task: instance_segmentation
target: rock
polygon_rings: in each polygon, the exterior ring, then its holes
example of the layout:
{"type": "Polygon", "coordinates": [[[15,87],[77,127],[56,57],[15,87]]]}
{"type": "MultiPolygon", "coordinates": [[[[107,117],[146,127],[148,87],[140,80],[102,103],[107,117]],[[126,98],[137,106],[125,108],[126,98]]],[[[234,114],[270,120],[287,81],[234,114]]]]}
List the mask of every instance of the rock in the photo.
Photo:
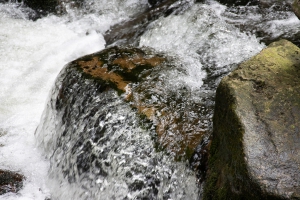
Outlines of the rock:
{"type": "Polygon", "coordinates": [[[204,191],[204,199],[294,199],[299,196],[300,186],[300,114],[300,49],[285,39],[271,44],[257,55],[242,64],[228,76],[222,80],[217,89],[215,111],[213,121],[214,125],[212,142],[210,152],[208,177],[204,191]]]}
{"type": "Polygon", "coordinates": [[[294,0],[293,5],[292,3],[292,8],[296,16],[300,19],[300,1],[298,0],[294,0]]]}
{"type": "Polygon", "coordinates": [[[79,0],[46,0],[42,1],[38,0],[24,0],[24,4],[36,11],[38,16],[36,19],[42,16],[46,15],[50,13],[57,14],[62,14],[66,12],[66,6],[67,4],[72,7],[80,7],[83,3],[83,1],[79,0]]]}
{"type": "Polygon", "coordinates": [[[217,0],[221,3],[228,6],[237,6],[254,5],[258,5],[265,8],[276,7],[276,10],[290,10],[291,8],[292,0],[217,0]]]}
{"type": "Polygon", "coordinates": [[[153,6],[162,2],[164,1],[162,0],[148,0],[148,3],[152,6],[153,6]]]}
{"type": "Polygon", "coordinates": [[[182,157],[190,158],[197,145],[200,143],[204,136],[208,136],[211,120],[208,115],[212,109],[204,105],[200,102],[193,102],[190,98],[189,89],[184,86],[175,91],[171,89],[165,84],[160,76],[170,70],[178,70],[171,59],[154,53],[148,50],[147,51],[136,48],[124,48],[112,47],[95,54],[89,55],[72,62],[69,66],[71,68],[76,68],[88,78],[96,79],[101,85],[101,91],[107,90],[111,88],[115,89],[120,94],[125,94],[124,99],[133,107],[137,110],[140,115],[155,124],[159,147],[176,154],[178,160],[182,157]]]}
{"type": "Polygon", "coordinates": [[[82,194],[84,199],[90,199],[103,190],[110,191],[119,190],[122,182],[122,191],[116,191],[122,200],[128,194],[138,195],[139,199],[147,198],[154,199],[171,198],[169,188],[174,184],[185,192],[190,190],[194,183],[187,183],[187,189],[181,185],[186,183],[177,183],[177,177],[188,176],[177,165],[186,165],[173,160],[188,160],[199,143],[211,133],[211,113],[212,107],[208,107],[197,98],[191,98],[191,89],[176,78],[186,73],[177,59],[158,54],[149,49],[111,47],[102,51],[82,57],[66,65],[57,78],[48,103],[36,132],[36,137],[50,161],[49,177],[61,181],[67,181],[72,184],[79,184],[78,188],[83,188],[78,193],[82,194]],[[174,173],[180,172],[180,176],[174,173]]]}
{"type": "Polygon", "coordinates": [[[221,3],[228,6],[233,6],[233,5],[237,6],[242,5],[254,5],[252,4],[256,5],[259,1],[260,0],[217,0],[221,3]]]}
{"type": "MultiPolygon", "coordinates": [[[[209,136],[212,122],[211,113],[213,109],[213,105],[206,105],[190,98],[190,90],[185,85],[173,86],[168,85],[166,78],[168,73],[182,74],[184,71],[174,64],[177,62],[162,55],[156,54],[149,50],[134,48],[125,48],[111,47],[100,52],[82,57],[72,62],[65,67],[66,72],[62,81],[57,97],[53,97],[53,102],[52,109],[59,110],[68,105],[72,106],[75,100],[69,100],[75,97],[73,92],[67,90],[75,84],[78,85],[86,80],[95,80],[95,87],[99,87],[96,92],[91,91],[95,96],[102,95],[107,91],[113,90],[117,91],[127,103],[138,112],[142,120],[148,121],[155,126],[157,149],[164,149],[171,154],[175,155],[176,159],[189,159],[197,146],[204,138],[209,136]],[[74,73],[81,78],[74,78],[74,73]]],[[[57,117],[62,116],[70,116],[73,108],[69,108],[58,112],[57,117]]],[[[60,126],[65,127],[70,126],[66,124],[69,119],[61,118],[62,123],[60,126]]],[[[89,96],[82,96],[81,98],[89,98],[89,96]]],[[[89,103],[88,107],[93,106],[89,103]]],[[[81,107],[77,109],[86,109],[81,107]]],[[[91,93],[87,91],[84,93],[91,93]]],[[[75,115],[81,115],[80,113],[75,115]]]]}
{"type": "Polygon", "coordinates": [[[138,46],[140,36],[145,32],[148,25],[155,20],[162,16],[167,16],[175,12],[180,12],[186,9],[190,6],[190,3],[185,1],[184,2],[176,0],[168,0],[164,1],[154,1],[155,3],[150,8],[143,12],[139,13],[134,16],[132,16],[130,20],[124,21],[111,27],[105,34],[104,37],[108,46],[113,44],[114,45],[134,45],[138,46]]]}
{"type": "Polygon", "coordinates": [[[270,7],[277,7],[276,11],[277,10],[291,10],[291,6],[293,2],[293,0],[259,0],[259,5],[263,7],[269,8],[270,7]]]}
{"type": "Polygon", "coordinates": [[[57,8],[59,4],[59,0],[46,0],[42,1],[38,0],[24,0],[24,3],[28,6],[36,11],[40,14],[42,14],[55,13],[57,8]]]}
{"type": "Polygon", "coordinates": [[[0,195],[10,192],[17,193],[23,186],[23,182],[25,178],[23,175],[13,172],[6,170],[0,170],[0,195]]]}

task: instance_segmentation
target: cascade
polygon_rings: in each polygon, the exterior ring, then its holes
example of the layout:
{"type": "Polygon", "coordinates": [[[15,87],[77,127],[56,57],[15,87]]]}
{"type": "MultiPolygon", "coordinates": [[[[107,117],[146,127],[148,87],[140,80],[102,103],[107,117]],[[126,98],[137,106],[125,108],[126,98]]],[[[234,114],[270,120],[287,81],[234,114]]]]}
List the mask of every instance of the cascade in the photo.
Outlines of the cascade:
{"type": "MultiPolygon", "coordinates": [[[[107,34],[111,27],[118,27],[119,23],[128,21],[151,7],[146,0],[103,1],[86,0],[84,6],[79,8],[66,7],[66,13],[59,16],[50,14],[36,20],[34,11],[21,3],[10,1],[0,2],[0,119],[0,169],[21,173],[25,178],[22,189],[17,193],[8,193],[0,196],[0,199],[98,199],[129,199],[147,197],[151,199],[199,199],[197,178],[186,162],[174,162],[172,157],[162,151],[157,151],[154,142],[155,132],[150,123],[141,121],[138,115],[129,105],[124,103],[124,98],[111,90],[99,95],[97,83],[91,80],[82,81],[74,71],[67,71],[66,65],[79,57],[105,49],[107,34]],[[62,87],[61,81],[69,77],[70,81],[64,87],[67,93],[81,94],[90,98],[78,99],[70,94],[68,101],[73,103],[59,109],[70,110],[70,116],[61,116],[61,111],[53,109],[57,106],[55,98],[62,87]],[[84,131],[94,136],[90,138],[86,135],[72,136],[84,131]],[[79,159],[92,161],[86,165],[79,159]],[[97,105],[95,110],[90,109],[93,105],[97,105]],[[71,80],[79,80],[75,85],[71,80]],[[57,116],[64,120],[58,122],[57,116]],[[93,149],[88,154],[86,149],[93,149]]],[[[183,10],[173,9],[167,15],[159,16],[143,26],[144,30],[135,39],[131,38],[132,44],[140,48],[150,48],[154,51],[173,57],[183,73],[172,71],[165,74],[164,81],[167,92],[185,87],[190,94],[190,102],[201,103],[206,106],[213,108],[215,89],[221,78],[232,70],[240,63],[256,54],[271,41],[281,37],[296,40],[300,27],[299,19],[290,11],[273,8],[264,8],[254,5],[229,7],[211,0],[199,3],[187,0],[183,10]]],[[[121,41],[114,44],[125,44],[121,41]]],[[[212,108],[208,116],[212,116],[212,108]]]]}

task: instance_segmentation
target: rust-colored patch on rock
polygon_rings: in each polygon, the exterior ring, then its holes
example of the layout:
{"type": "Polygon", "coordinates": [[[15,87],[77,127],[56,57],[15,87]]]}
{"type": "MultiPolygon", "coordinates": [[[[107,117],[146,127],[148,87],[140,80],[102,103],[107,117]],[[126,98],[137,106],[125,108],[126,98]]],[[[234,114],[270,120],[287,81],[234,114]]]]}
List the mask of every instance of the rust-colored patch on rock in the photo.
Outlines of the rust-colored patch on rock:
{"type": "Polygon", "coordinates": [[[142,56],[144,55],[139,54],[132,58],[127,56],[125,57],[118,58],[112,62],[114,63],[112,64],[116,64],[120,66],[120,67],[128,72],[129,72],[134,69],[139,65],[148,65],[154,67],[158,65],[164,61],[165,60],[161,57],[156,57],[146,58],[142,56]]]}
{"type": "MultiPolygon", "coordinates": [[[[167,61],[165,57],[135,48],[127,48],[121,49],[117,47],[113,47],[91,55],[86,56],[81,59],[77,60],[75,64],[86,74],[101,81],[105,85],[124,93],[124,100],[130,103],[132,107],[136,108],[138,113],[145,116],[149,120],[156,126],[157,139],[160,147],[174,154],[177,159],[186,158],[190,158],[195,149],[202,139],[209,134],[211,122],[203,123],[203,121],[210,121],[209,117],[202,117],[207,115],[206,111],[211,109],[197,103],[191,102],[187,103],[188,99],[188,91],[183,90],[179,93],[168,94],[168,88],[162,88],[164,84],[158,73],[152,73],[158,66],[162,66],[165,61],[167,61]],[[152,96],[156,96],[161,100],[153,101],[152,96]],[[145,77],[151,74],[151,80],[145,77]]],[[[167,65],[171,68],[173,66],[167,65]]]]}
{"type": "Polygon", "coordinates": [[[126,92],[126,86],[130,83],[135,82],[140,74],[144,69],[150,69],[155,67],[162,63],[166,59],[157,55],[152,55],[148,57],[144,52],[137,49],[119,49],[116,47],[112,47],[112,52],[105,55],[98,53],[90,55],[87,59],[77,61],[78,66],[82,69],[84,73],[88,74],[95,78],[98,78],[113,84],[120,90],[123,92],[126,92]]]}
{"type": "Polygon", "coordinates": [[[199,144],[203,137],[208,134],[208,127],[201,127],[200,125],[203,120],[200,116],[196,118],[190,120],[175,118],[176,113],[169,111],[171,112],[166,112],[160,117],[156,126],[156,133],[158,134],[159,142],[162,146],[164,148],[171,150],[171,152],[175,153],[177,159],[181,159],[183,155],[183,157],[189,158],[199,144]]]}
{"type": "Polygon", "coordinates": [[[98,57],[94,57],[93,60],[89,61],[78,61],[79,66],[81,66],[82,70],[86,73],[96,78],[101,78],[101,79],[106,81],[110,81],[116,85],[118,89],[123,90],[121,91],[125,92],[125,88],[126,86],[129,82],[128,81],[124,81],[122,77],[119,75],[115,73],[111,72],[108,71],[106,67],[103,67],[104,62],[100,61],[98,57]]]}

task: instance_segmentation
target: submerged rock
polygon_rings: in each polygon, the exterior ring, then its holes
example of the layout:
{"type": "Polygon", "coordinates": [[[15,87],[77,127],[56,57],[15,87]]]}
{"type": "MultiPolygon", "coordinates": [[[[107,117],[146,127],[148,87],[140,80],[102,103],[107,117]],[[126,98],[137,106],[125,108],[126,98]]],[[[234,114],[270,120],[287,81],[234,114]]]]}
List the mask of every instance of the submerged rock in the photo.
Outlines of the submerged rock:
{"type": "Polygon", "coordinates": [[[24,176],[20,174],[6,170],[0,170],[0,195],[10,192],[15,193],[19,191],[23,186],[24,176]]]}
{"type": "MultiPolygon", "coordinates": [[[[168,73],[184,73],[184,71],[176,66],[175,61],[162,55],[155,54],[149,50],[143,50],[136,48],[123,48],[113,47],[91,55],[85,56],[74,61],[69,64],[68,68],[76,68],[85,78],[97,80],[100,84],[100,91],[104,91],[112,89],[116,90],[119,94],[123,94],[124,100],[132,106],[140,115],[154,124],[158,139],[158,148],[162,148],[175,154],[177,158],[184,157],[189,158],[204,136],[208,136],[211,123],[209,113],[210,108],[208,108],[200,102],[196,102],[191,99],[189,88],[183,85],[176,86],[172,85],[168,85],[166,77],[168,73]]],[[[63,104],[64,95],[59,94],[59,98],[57,104],[63,104]]]]}
{"type": "Polygon", "coordinates": [[[113,26],[105,33],[104,37],[107,45],[134,45],[138,46],[140,36],[147,30],[147,26],[152,22],[162,16],[167,16],[173,13],[180,12],[186,9],[190,6],[190,1],[167,0],[163,1],[159,0],[154,1],[148,1],[152,6],[143,12],[142,13],[138,13],[134,16],[132,16],[129,20],[123,21],[113,26]]]}
{"type": "MultiPolygon", "coordinates": [[[[166,199],[170,198],[195,199],[197,195],[196,177],[185,169],[185,163],[174,162],[174,159],[188,159],[196,147],[204,137],[208,137],[211,126],[211,116],[205,114],[209,109],[199,100],[192,99],[190,88],[175,79],[186,73],[175,58],[169,58],[163,55],[157,54],[148,49],[111,47],[100,52],[85,56],[69,63],[62,71],[57,79],[50,99],[45,110],[40,124],[36,132],[37,137],[51,162],[50,177],[56,180],[66,181],[70,184],[79,184],[77,192],[84,196],[80,199],[94,199],[99,192],[104,199],[125,199],[141,199],[145,197],[152,199],[166,199]]],[[[72,199],[68,194],[59,194],[66,199],[72,199]]]]}
{"type": "Polygon", "coordinates": [[[282,40],[273,43],[256,56],[243,63],[227,77],[223,79],[217,89],[214,119],[213,138],[210,151],[208,178],[204,189],[204,199],[297,199],[300,191],[300,122],[300,49],[286,40],[282,40]]]}

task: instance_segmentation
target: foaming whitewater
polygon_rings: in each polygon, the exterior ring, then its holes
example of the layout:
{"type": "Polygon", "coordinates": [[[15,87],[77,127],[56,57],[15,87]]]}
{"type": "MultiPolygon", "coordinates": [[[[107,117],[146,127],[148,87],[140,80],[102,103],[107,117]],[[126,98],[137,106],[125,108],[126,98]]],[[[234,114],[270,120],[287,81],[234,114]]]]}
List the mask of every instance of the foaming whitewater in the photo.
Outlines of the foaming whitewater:
{"type": "MultiPolygon", "coordinates": [[[[184,67],[188,73],[188,77],[182,77],[181,81],[185,82],[190,87],[195,90],[199,89],[203,84],[202,80],[207,75],[203,67],[215,68],[218,70],[222,69],[223,73],[232,70],[232,65],[239,63],[258,53],[264,47],[255,36],[242,33],[235,27],[226,23],[220,14],[227,7],[212,1],[210,5],[204,4],[196,4],[188,11],[182,14],[175,15],[171,15],[166,18],[162,17],[151,24],[149,30],[141,37],[140,46],[150,46],[159,51],[166,52],[182,59],[184,67]]],[[[174,77],[176,82],[178,78],[174,77]]]]}
{"type": "MultiPolygon", "coordinates": [[[[26,199],[43,200],[50,197],[54,199],[76,199],[101,197],[108,199],[122,197],[129,199],[142,195],[138,188],[144,188],[145,193],[153,188],[153,184],[160,185],[156,192],[158,197],[174,199],[186,198],[187,194],[177,189],[182,187],[187,188],[189,199],[197,198],[197,194],[193,193],[196,182],[192,172],[188,170],[184,163],[171,163],[170,159],[161,152],[156,152],[152,144],[151,134],[138,126],[135,114],[123,104],[116,94],[111,94],[113,110],[104,117],[102,125],[109,124],[122,124],[129,121],[135,122],[130,126],[120,126],[116,127],[116,132],[108,137],[102,148],[95,150],[100,152],[109,147],[116,150],[107,153],[107,159],[111,159],[112,176],[100,179],[91,178],[80,184],[66,180],[56,172],[54,164],[50,167],[49,159],[51,152],[42,152],[36,145],[41,143],[41,137],[35,138],[34,133],[38,125],[50,91],[58,74],[67,63],[79,57],[105,48],[105,43],[103,35],[112,25],[128,19],[136,13],[141,12],[148,7],[146,0],[106,1],[86,0],[84,4],[84,9],[74,8],[66,4],[67,14],[60,16],[50,15],[32,22],[29,18],[34,15],[33,11],[21,4],[13,3],[0,4],[0,111],[0,168],[18,172],[26,177],[23,189],[16,194],[9,193],[0,196],[0,199],[26,199]],[[117,145],[117,141],[124,137],[125,133],[127,137],[122,139],[127,142],[117,145]],[[85,190],[83,186],[91,186],[91,190],[85,190]],[[113,196],[115,191],[119,192],[119,196],[113,196]],[[147,178],[150,173],[152,180],[147,178]],[[146,171],[141,175],[140,170],[146,171]],[[127,189],[131,184],[132,190],[127,189]]],[[[268,13],[262,16],[257,7],[248,7],[228,8],[213,1],[208,1],[204,4],[195,4],[183,12],[166,17],[162,17],[150,24],[145,34],[141,36],[140,46],[148,46],[178,58],[182,67],[187,73],[181,76],[175,73],[169,74],[170,84],[186,84],[194,93],[194,97],[201,93],[196,92],[203,86],[204,81],[210,74],[218,76],[228,73],[241,62],[251,57],[265,47],[252,33],[262,30],[273,37],[280,35],[287,35],[286,30],[291,33],[299,32],[299,22],[291,12],[287,11],[268,13]],[[256,27],[255,31],[240,27],[248,25],[256,27]]]]}
{"type": "MultiPolygon", "coordinates": [[[[33,22],[14,15],[13,16],[0,12],[0,22],[1,26],[0,33],[0,71],[1,77],[0,81],[1,85],[0,92],[0,129],[1,157],[0,164],[1,168],[19,172],[26,177],[23,190],[18,195],[8,194],[0,196],[1,199],[44,199],[49,193],[45,182],[49,165],[40,155],[40,150],[36,150],[34,132],[38,124],[47,96],[57,74],[66,63],[82,55],[104,48],[105,43],[102,35],[95,33],[85,36],[80,36],[65,24],[54,23],[48,19],[40,20],[33,22]]],[[[13,6],[5,9],[15,9],[13,6]]]]}

